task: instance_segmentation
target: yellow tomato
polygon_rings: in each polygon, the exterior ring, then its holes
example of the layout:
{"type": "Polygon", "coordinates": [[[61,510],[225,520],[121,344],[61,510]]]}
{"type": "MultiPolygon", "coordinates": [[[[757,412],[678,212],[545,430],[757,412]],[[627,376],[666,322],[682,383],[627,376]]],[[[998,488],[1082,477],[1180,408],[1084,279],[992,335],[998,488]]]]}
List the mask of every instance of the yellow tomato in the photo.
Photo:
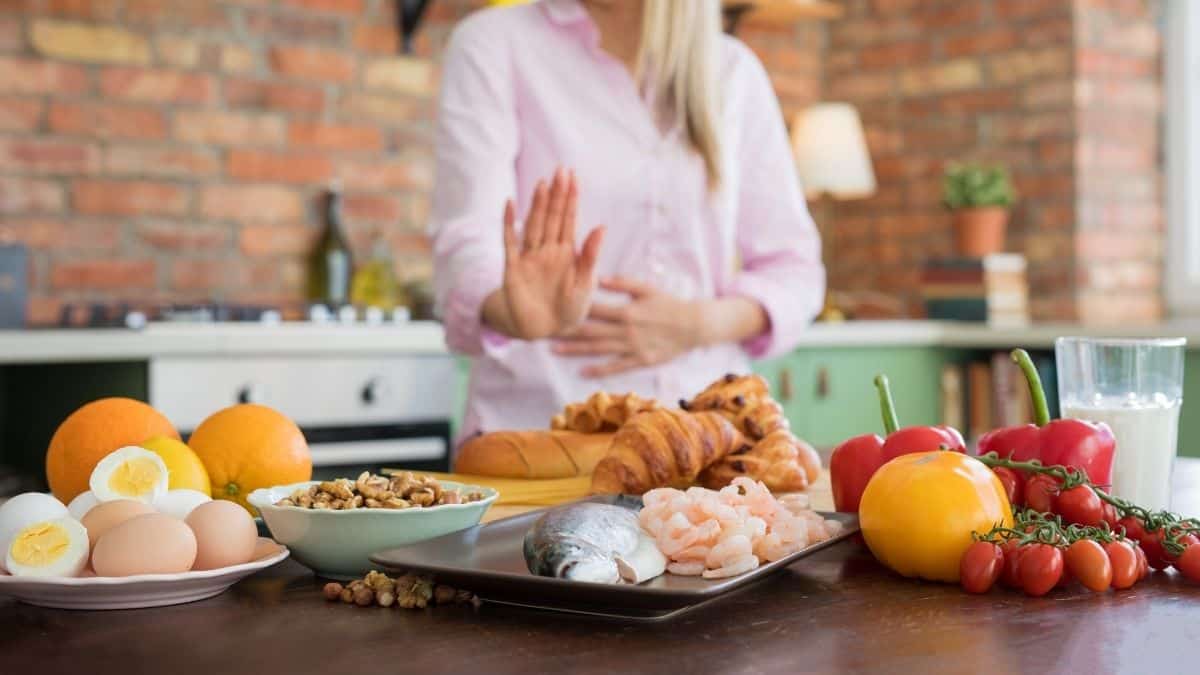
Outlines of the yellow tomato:
{"type": "Polygon", "coordinates": [[[883,465],[869,481],[862,496],[859,513],[862,534],[874,556],[883,564],[904,576],[944,582],[958,582],[960,559],[972,542],[972,531],[985,532],[997,525],[1012,527],[1012,511],[1002,484],[987,466],[973,458],[954,451],[934,451],[900,456],[883,465]]]}

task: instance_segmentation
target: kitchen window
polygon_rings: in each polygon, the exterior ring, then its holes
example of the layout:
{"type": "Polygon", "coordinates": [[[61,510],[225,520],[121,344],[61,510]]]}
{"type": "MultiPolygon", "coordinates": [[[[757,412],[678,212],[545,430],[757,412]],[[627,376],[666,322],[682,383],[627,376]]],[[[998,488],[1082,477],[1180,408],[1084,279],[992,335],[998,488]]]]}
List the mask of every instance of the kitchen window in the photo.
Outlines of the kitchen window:
{"type": "Polygon", "coordinates": [[[1165,81],[1166,108],[1165,113],[1167,258],[1166,294],[1169,307],[1173,314],[1200,315],[1200,2],[1173,0],[1165,4],[1165,81]]]}

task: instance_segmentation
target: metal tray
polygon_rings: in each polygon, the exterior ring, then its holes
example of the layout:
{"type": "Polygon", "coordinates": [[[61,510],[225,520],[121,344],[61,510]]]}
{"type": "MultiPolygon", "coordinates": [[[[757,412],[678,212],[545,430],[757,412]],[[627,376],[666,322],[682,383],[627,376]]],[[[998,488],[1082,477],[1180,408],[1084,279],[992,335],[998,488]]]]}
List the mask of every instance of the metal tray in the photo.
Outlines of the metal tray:
{"type": "MultiPolygon", "coordinates": [[[[376,553],[369,558],[386,569],[429,573],[442,583],[471,590],[483,599],[519,606],[639,620],[661,620],[745,586],[797,561],[854,535],[859,529],[856,514],[822,513],[825,518],[838,520],[844,524],[843,532],[832,538],[738,576],[711,580],[699,577],[665,574],[642,584],[596,584],[532,575],[527,569],[522,550],[524,534],[544,512],[540,510],[477,526],[432,539],[376,553]]],[[[640,497],[600,496],[585,500],[637,509],[641,507],[640,497]]]]}

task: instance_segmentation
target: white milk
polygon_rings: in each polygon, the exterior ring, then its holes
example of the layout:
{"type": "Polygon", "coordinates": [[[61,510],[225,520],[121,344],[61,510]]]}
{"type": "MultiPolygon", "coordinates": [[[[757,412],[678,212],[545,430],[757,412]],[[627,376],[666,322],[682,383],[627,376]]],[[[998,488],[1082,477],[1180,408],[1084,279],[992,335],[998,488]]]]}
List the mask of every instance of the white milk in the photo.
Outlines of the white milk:
{"type": "Polygon", "coordinates": [[[1063,409],[1063,417],[1107,423],[1117,438],[1112,476],[1112,493],[1145,508],[1157,510],[1169,508],[1171,473],[1177,447],[1177,431],[1180,409],[1180,401],[1158,405],[1151,403],[1130,404],[1104,400],[1097,406],[1066,405],[1063,409]]]}

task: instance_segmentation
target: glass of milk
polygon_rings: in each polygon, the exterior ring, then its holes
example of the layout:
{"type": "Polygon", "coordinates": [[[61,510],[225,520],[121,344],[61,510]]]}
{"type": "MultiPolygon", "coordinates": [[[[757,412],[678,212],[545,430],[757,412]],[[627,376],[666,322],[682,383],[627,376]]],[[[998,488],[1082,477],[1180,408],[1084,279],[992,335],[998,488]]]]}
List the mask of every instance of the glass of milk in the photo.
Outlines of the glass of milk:
{"type": "Polygon", "coordinates": [[[1111,493],[1150,509],[1169,509],[1171,473],[1177,445],[1178,424],[1182,398],[1185,338],[1134,339],[1059,337],[1055,346],[1060,405],[1063,417],[1107,423],[1116,439],[1111,493]]]}

